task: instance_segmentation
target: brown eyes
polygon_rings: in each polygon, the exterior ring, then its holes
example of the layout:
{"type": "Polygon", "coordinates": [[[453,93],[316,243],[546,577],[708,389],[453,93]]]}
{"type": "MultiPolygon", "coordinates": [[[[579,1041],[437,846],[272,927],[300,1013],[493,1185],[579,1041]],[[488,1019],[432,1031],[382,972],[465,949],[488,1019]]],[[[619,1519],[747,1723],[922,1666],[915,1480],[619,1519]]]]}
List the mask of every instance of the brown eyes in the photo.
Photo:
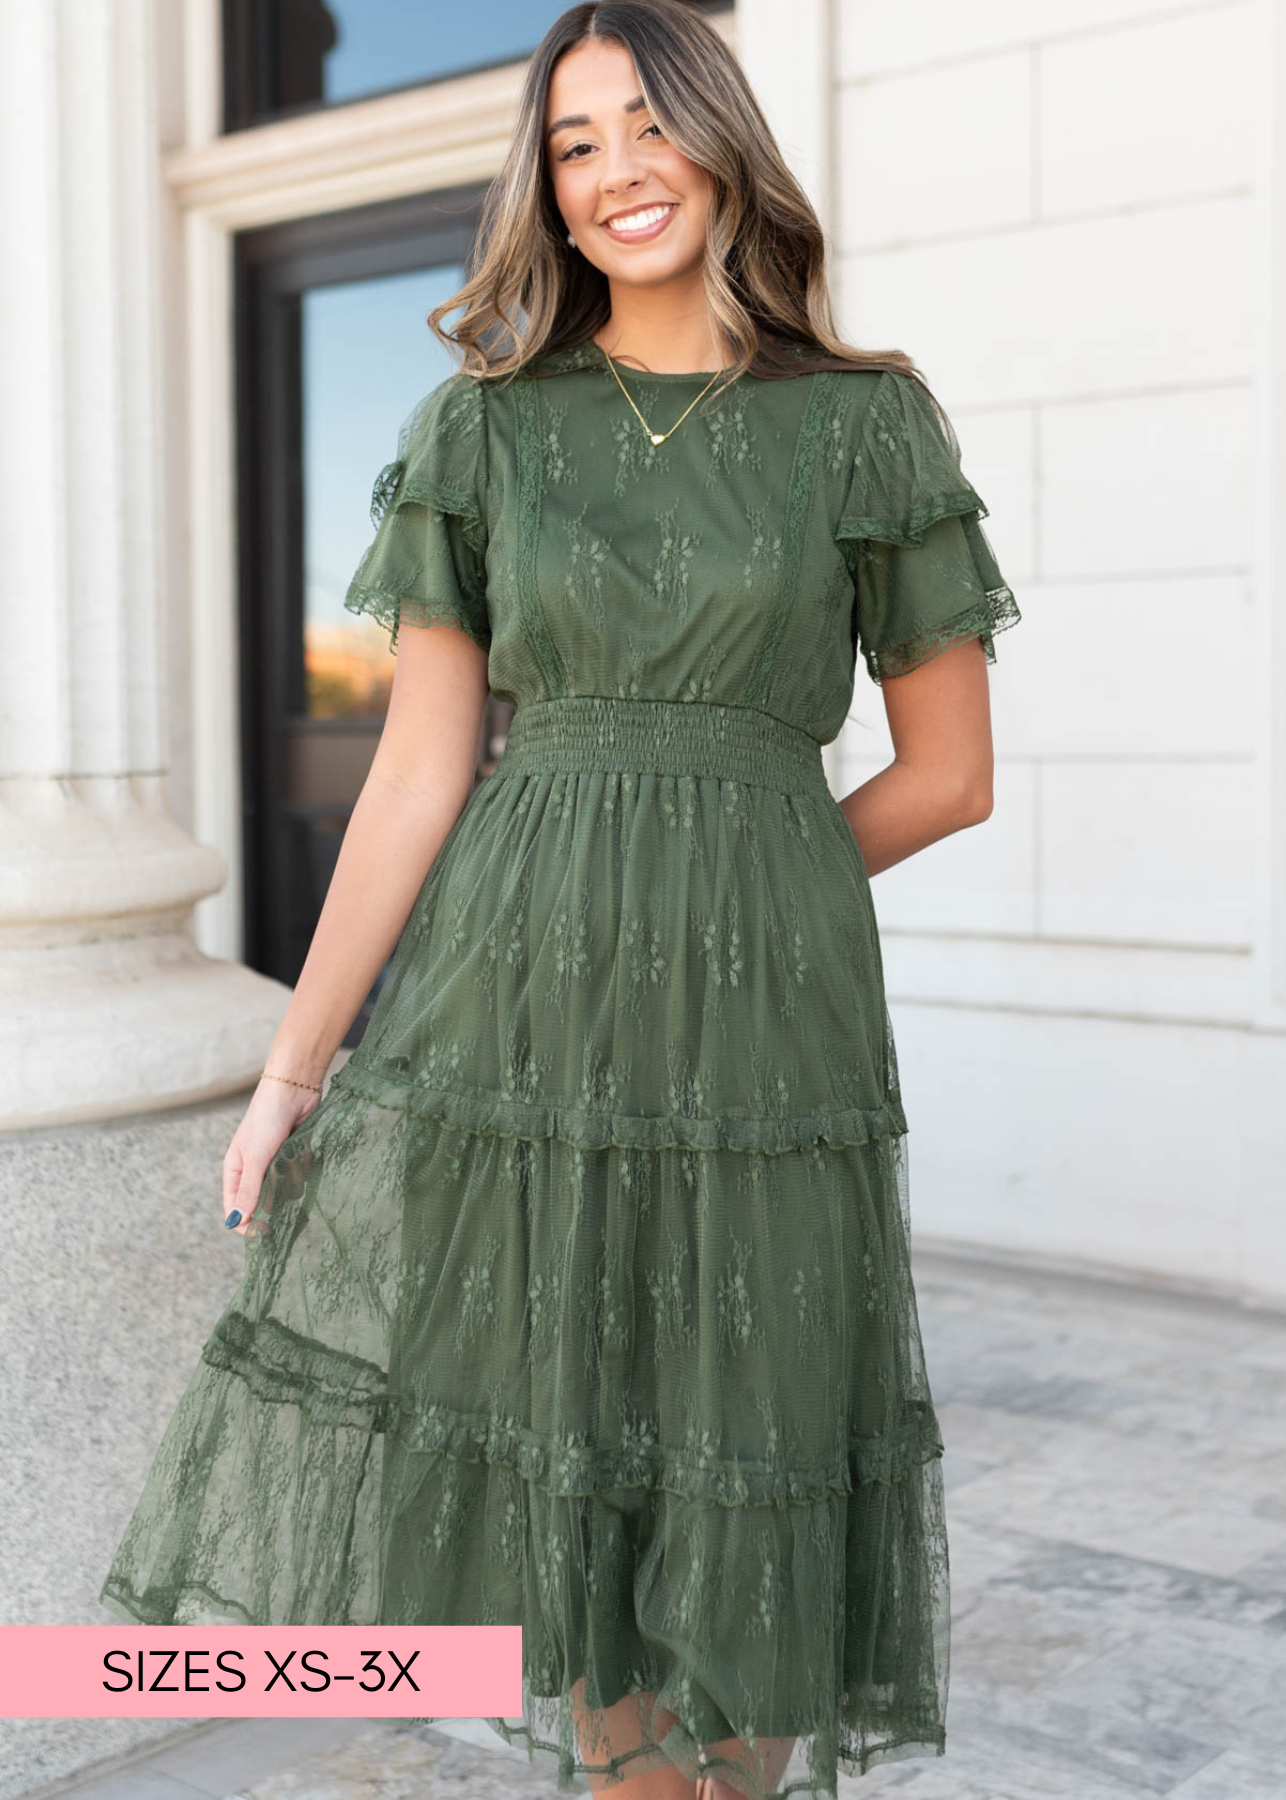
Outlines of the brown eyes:
{"type": "MultiPolygon", "coordinates": [[[[559,154],[556,160],[563,162],[573,159],[582,160],[578,157],[573,158],[573,152],[587,146],[582,141],[578,141],[559,154]]],[[[663,136],[658,126],[653,122],[646,129],[643,135],[650,131],[656,132],[658,136],[663,136]]]]}

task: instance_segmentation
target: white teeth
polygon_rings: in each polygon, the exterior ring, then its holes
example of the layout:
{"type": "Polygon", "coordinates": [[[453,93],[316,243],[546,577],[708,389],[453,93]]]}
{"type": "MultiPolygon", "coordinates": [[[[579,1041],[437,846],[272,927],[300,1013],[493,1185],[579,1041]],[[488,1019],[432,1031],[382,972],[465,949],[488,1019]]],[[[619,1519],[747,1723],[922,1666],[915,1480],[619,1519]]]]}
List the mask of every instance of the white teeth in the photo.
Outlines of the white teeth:
{"type": "Polygon", "coordinates": [[[618,219],[608,221],[607,226],[608,230],[624,230],[629,231],[641,229],[657,221],[671,209],[671,205],[664,205],[618,219]]]}

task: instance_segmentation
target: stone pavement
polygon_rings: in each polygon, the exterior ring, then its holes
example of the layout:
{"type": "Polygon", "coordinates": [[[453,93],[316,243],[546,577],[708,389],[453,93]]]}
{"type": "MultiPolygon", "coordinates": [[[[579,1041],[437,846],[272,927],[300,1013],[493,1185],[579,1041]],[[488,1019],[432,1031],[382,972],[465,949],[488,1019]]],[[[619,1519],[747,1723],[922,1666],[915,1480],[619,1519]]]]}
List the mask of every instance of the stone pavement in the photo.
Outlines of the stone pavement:
{"type": "MultiPolygon", "coordinates": [[[[1139,1285],[1034,1270],[916,1246],[915,1271],[930,1383],[944,1433],[953,1608],[947,1756],[903,1761],[840,1782],[842,1800],[892,1794],[922,1800],[1280,1800],[1286,1793],[1286,1750],[1280,1725],[1286,1700],[1286,1315],[1139,1285]]],[[[41,1793],[71,1800],[428,1800],[557,1793],[556,1782],[477,1720],[409,1730],[363,1720],[306,1723],[221,1721],[97,1777],[41,1793]]]]}

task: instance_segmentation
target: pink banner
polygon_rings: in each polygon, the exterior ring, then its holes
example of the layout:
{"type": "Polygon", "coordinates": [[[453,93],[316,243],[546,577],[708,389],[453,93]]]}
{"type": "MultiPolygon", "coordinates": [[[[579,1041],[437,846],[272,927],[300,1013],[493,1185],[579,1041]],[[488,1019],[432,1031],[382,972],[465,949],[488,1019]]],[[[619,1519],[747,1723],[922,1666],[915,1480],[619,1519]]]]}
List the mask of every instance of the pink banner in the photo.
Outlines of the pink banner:
{"type": "Polygon", "coordinates": [[[522,1714],[521,1627],[108,1626],[0,1626],[0,1717],[518,1717],[522,1714]]]}

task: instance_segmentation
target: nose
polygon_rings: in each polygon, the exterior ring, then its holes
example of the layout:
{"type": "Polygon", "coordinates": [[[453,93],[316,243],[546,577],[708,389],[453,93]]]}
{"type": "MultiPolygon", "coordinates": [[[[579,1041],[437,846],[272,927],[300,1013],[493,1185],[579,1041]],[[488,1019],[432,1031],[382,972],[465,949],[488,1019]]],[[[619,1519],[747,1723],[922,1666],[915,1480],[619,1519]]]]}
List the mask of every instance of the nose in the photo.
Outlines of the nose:
{"type": "Polygon", "coordinates": [[[646,170],[638,154],[630,143],[626,142],[611,149],[605,158],[601,186],[602,197],[608,201],[621,196],[628,197],[632,189],[646,178],[646,170]]]}

